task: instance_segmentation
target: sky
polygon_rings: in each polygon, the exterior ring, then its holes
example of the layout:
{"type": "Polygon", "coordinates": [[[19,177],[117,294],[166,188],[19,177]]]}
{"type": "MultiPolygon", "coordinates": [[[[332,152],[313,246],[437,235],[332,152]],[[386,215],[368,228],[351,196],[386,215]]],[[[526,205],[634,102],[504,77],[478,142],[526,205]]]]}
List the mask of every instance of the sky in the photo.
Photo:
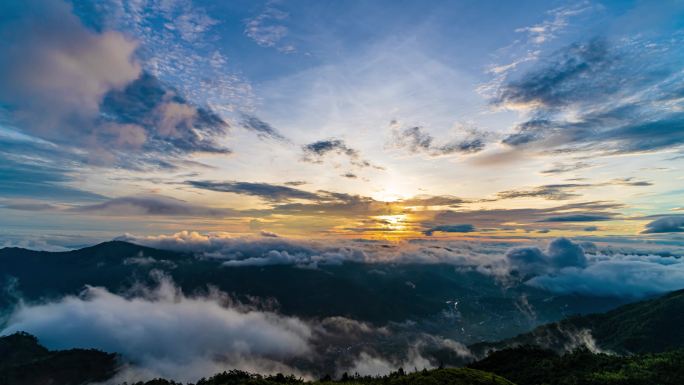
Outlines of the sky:
{"type": "Polygon", "coordinates": [[[469,240],[567,237],[665,244],[684,244],[684,2],[676,1],[294,1],[107,0],[103,1],[11,0],[0,3],[0,244],[47,248],[74,247],[131,233],[141,237],[190,231],[251,237],[311,239],[355,239],[401,241],[420,238],[469,240]]]}

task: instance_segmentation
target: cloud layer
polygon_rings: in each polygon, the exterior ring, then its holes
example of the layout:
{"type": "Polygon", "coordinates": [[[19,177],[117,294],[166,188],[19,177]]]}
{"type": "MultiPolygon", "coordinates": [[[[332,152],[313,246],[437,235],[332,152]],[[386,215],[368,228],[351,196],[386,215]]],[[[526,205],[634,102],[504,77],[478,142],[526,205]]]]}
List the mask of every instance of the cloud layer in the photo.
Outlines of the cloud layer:
{"type": "MultiPolygon", "coordinates": [[[[150,290],[146,289],[131,297],[118,295],[97,287],[87,287],[79,297],[69,296],[55,302],[34,305],[22,304],[10,317],[2,335],[24,330],[38,336],[43,344],[52,349],[66,349],[75,347],[94,348],[123,354],[140,376],[149,378],[160,376],[186,381],[195,381],[208,373],[235,368],[268,373],[288,368],[279,362],[310,353],[311,326],[295,318],[279,316],[273,313],[226,306],[225,300],[220,293],[190,297],[185,295],[167,279],[162,278],[158,287],[150,290]]],[[[125,372],[122,376],[133,375],[125,372]]]]}

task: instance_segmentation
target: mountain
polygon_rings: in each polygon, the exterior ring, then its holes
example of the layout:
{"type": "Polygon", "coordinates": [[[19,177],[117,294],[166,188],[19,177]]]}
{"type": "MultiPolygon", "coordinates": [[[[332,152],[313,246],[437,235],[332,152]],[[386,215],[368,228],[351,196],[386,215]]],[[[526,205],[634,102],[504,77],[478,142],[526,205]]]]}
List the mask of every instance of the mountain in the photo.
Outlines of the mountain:
{"type": "MultiPolygon", "coordinates": [[[[60,351],[50,351],[39,344],[37,338],[26,333],[18,333],[0,338],[0,385],[78,385],[109,380],[114,376],[118,367],[117,356],[96,350],[75,349],[60,351]]],[[[263,376],[235,370],[217,374],[212,377],[198,381],[196,385],[257,385],[296,384],[300,385],[331,384],[403,385],[407,384],[481,385],[514,385],[509,381],[494,374],[474,369],[462,368],[458,369],[436,369],[404,374],[403,370],[381,377],[364,377],[343,375],[339,382],[330,379],[311,382],[280,374],[271,376],[263,376]]],[[[140,385],[178,385],[178,383],[162,379],[136,383],[140,385]]]]}
{"type": "Polygon", "coordinates": [[[487,351],[525,345],[537,345],[557,351],[566,351],[582,345],[589,346],[596,349],[622,354],[663,352],[684,347],[684,329],[680,326],[684,324],[684,290],[679,290],[657,298],[625,305],[605,313],[571,317],[561,321],[541,326],[528,333],[521,334],[516,337],[493,343],[483,343],[472,345],[470,349],[482,355],[487,351]]]}
{"type": "Polygon", "coordinates": [[[76,349],[57,351],[50,351],[39,344],[35,336],[24,333],[17,333],[9,336],[0,337],[0,384],[7,385],[77,385],[103,381],[112,377],[118,366],[118,360],[117,355],[94,350],[76,349]]]}
{"type": "Polygon", "coordinates": [[[579,349],[561,356],[552,351],[530,346],[522,346],[514,348],[504,349],[493,353],[483,360],[470,364],[469,367],[494,373],[513,381],[518,385],[653,385],[680,385],[684,376],[684,349],[660,353],[623,356],[593,353],[586,349],[579,349]]]}
{"type": "Polygon", "coordinates": [[[155,284],[150,271],[162,271],[187,293],[205,290],[211,285],[247,304],[255,298],[270,300],[280,313],[306,318],[342,316],[379,325],[395,322],[415,321],[423,331],[440,334],[469,343],[510,337],[543,323],[556,321],[569,315],[604,311],[625,303],[625,299],[592,297],[573,295],[560,296],[524,285],[505,287],[494,278],[471,269],[461,269],[445,264],[344,263],[337,265],[320,265],[316,268],[304,268],[292,265],[245,266],[224,266],[225,259],[198,257],[191,254],[151,248],[120,241],[113,241],[78,250],[63,252],[49,252],[12,248],[0,249],[0,285],[13,288],[8,292],[0,292],[0,307],[8,307],[20,297],[27,301],[50,300],[80,293],[85,285],[102,286],[113,292],[122,292],[136,283],[155,284]],[[534,308],[533,314],[526,310],[529,306],[534,308]]]}

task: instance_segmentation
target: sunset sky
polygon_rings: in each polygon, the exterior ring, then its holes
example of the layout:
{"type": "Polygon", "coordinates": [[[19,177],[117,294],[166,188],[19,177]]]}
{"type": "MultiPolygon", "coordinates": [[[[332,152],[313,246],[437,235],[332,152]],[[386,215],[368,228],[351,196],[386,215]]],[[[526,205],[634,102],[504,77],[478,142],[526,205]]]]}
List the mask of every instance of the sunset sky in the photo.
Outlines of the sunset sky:
{"type": "Polygon", "coordinates": [[[103,1],[11,0],[0,5],[0,244],[52,249],[111,239],[124,234],[149,235],[170,234],[185,230],[239,236],[327,239],[526,239],[564,236],[677,244],[684,243],[684,2],[680,1],[273,1],[107,0],[103,1]]]}

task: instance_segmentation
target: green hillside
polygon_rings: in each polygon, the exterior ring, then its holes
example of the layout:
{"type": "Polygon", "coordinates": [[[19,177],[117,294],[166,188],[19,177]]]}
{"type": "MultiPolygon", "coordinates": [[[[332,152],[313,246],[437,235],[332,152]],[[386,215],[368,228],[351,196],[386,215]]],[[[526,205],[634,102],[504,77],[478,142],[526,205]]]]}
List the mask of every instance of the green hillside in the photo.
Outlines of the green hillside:
{"type": "Polygon", "coordinates": [[[680,326],[684,324],[684,290],[679,290],[657,298],[621,306],[605,313],[572,317],[562,321],[541,326],[528,333],[498,342],[476,344],[470,347],[480,355],[490,350],[525,345],[539,345],[557,351],[576,348],[581,341],[590,335],[598,348],[607,351],[624,354],[635,353],[651,353],[667,351],[684,347],[684,329],[680,326]]]}
{"type": "Polygon", "coordinates": [[[50,351],[38,344],[36,337],[25,333],[17,333],[12,335],[0,338],[0,384],[5,385],[78,385],[107,380],[116,372],[118,365],[117,355],[94,350],[78,349],[73,349],[61,351],[50,351]]]}
{"type": "Polygon", "coordinates": [[[478,369],[489,371],[510,379],[519,385],[681,385],[684,378],[684,349],[660,353],[625,356],[594,354],[585,349],[580,349],[564,355],[558,355],[552,351],[529,346],[522,346],[516,348],[506,349],[492,353],[489,357],[468,366],[478,369]]]}

